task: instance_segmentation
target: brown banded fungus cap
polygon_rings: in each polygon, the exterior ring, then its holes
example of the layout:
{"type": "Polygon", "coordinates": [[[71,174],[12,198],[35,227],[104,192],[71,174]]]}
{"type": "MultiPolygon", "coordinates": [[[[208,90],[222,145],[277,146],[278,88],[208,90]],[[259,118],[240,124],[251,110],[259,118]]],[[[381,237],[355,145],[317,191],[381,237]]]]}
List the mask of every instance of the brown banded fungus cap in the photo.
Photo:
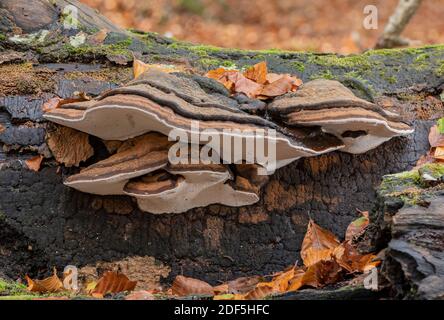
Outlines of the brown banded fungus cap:
{"type": "Polygon", "coordinates": [[[200,137],[198,143],[205,144],[210,140],[220,147],[216,149],[226,163],[236,163],[246,158],[247,147],[256,141],[256,132],[264,130],[264,145],[276,147],[276,162],[270,165],[258,159],[252,159],[270,171],[283,166],[301,157],[314,156],[342,148],[344,144],[338,139],[316,130],[305,133],[300,131],[300,136],[296,137],[276,124],[259,116],[251,115],[240,110],[235,100],[223,95],[207,93],[191,79],[157,71],[147,71],[143,76],[125,86],[107,92],[95,100],[64,105],[45,114],[46,119],[90,134],[106,140],[124,140],[141,135],[152,130],[167,135],[173,130],[189,136],[197,130],[192,126],[198,120],[200,137]],[[239,152],[223,152],[221,145],[228,140],[232,145],[240,139],[243,149],[239,152]],[[208,138],[217,132],[217,139],[208,138]]]}
{"type": "Polygon", "coordinates": [[[350,90],[337,81],[319,79],[306,83],[297,92],[289,94],[277,99],[269,105],[269,110],[280,115],[287,126],[303,126],[307,127],[318,126],[325,132],[332,134],[342,140],[345,146],[341,151],[352,153],[362,153],[372,149],[395,136],[404,136],[412,133],[413,129],[401,121],[398,116],[381,108],[377,105],[356,97],[350,90]]]}
{"type": "Polygon", "coordinates": [[[164,167],[168,164],[168,151],[171,144],[166,137],[157,133],[151,133],[126,141],[118,148],[117,153],[106,159],[98,162],[84,169],[79,173],[71,176],[65,180],[65,185],[69,186],[83,192],[102,195],[119,195],[124,194],[123,190],[126,183],[132,178],[141,176],[164,167]]]}

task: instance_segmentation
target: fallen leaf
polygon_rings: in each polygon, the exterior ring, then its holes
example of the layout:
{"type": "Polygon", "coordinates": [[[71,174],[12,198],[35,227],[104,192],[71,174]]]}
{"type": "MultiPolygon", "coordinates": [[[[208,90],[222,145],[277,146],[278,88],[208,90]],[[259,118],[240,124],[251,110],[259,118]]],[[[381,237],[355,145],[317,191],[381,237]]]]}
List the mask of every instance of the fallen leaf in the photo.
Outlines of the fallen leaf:
{"type": "Polygon", "coordinates": [[[303,282],[303,278],[306,272],[300,269],[299,271],[295,273],[294,277],[289,281],[289,285],[287,289],[288,292],[299,290],[304,284],[303,282]]]}
{"type": "Polygon", "coordinates": [[[247,300],[261,300],[270,295],[273,294],[274,290],[272,286],[268,286],[264,285],[260,286],[258,285],[257,287],[244,296],[244,299],[247,300]]]}
{"type": "Polygon", "coordinates": [[[304,271],[299,268],[295,266],[294,266],[288,270],[281,273],[274,277],[272,281],[270,282],[273,284],[273,288],[275,292],[280,292],[282,293],[287,291],[289,287],[290,283],[290,281],[294,278],[296,274],[303,273],[304,271]]]}
{"type": "Polygon", "coordinates": [[[6,129],[4,126],[0,125],[0,133],[4,132],[6,129]]]}
{"type": "Polygon", "coordinates": [[[245,300],[244,295],[240,294],[220,294],[222,295],[217,295],[213,297],[213,300],[245,300]]]}
{"type": "Polygon", "coordinates": [[[25,161],[27,168],[33,171],[38,172],[40,168],[42,160],[43,160],[43,156],[42,155],[38,155],[25,161]]]}
{"type": "Polygon", "coordinates": [[[85,290],[87,294],[91,294],[93,292],[97,285],[97,282],[95,281],[91,281],[87,283],[85,290]]]}
{"type": "Polygon", "coordinates": [[[205,282],[200,280],[179,275],[175,279],[172,285],[172,294],[177,296],[198,295],[214,295],[214,291],[212,286],[205,282]]]}
{"type": "Polygon", "coordinates": [[[50,277],[46,278],[42,280],[35,280],[31,279],[28,275],[24,275],[27,282],[27,290],[31,292],[48,293],[52,293],[59,292],[63,290],[64,290],[63,284],[61,280],[57,275],[57,271],[55,267],[53,270],[53,275],[50,277]]]}
{"type": "Polygon", "coordinates": [[[444,160],[444,146],[442,147],[436,147],[436,149],[435,149],[433,157],[436,159],[440,160],[444,160]]]}
{"type": "Polygon", "coordinates": [[[241,277],[236,279],[220,285],[213,288],[215,293],[219,295],[222,294],[237,294],[246,293],[252,290],[258,284],[260,280],[260,276],[253,276],[249,277],[241,277]]]}
{"type": "Polygon", "coordinates": [[[361,235],[367,227],[369,223],[369,214],[366,210],[365,212],[361,212],[362,216],[360,218],[356,219],[349,224],[346,231],[345,240],[350,240],[350,241],[357,237],[361,235]]]}
{"type": "Polygon", "coordinates": [[[242,93],[251,98],[254,98],[258,96],[261,92],[263,86],[247,78],[240,73],[238,72],[236,73],[231,73],[227,75],[227,79],[228,81],[233,83],[233,87],[232,91],[234,91],[234,93],[242,93]]]}
{"type": "Polygon", "coordinates": [[[439,133],[443,134],[444,136],[444,118],[440,118],[438,121],[438,129],[439,133]]]}
{"type": "Polygon", "coordinates": [[[70,298],[66,296],[54,296],[50,297],[44,297],[34,298],[30,300],[37,301],[56,301],[69,300],[70,298]]]}
{"type": "Polygon", "coordinates": [[[334,258],[330,260],[321,260],[314,264],[310,266],[307,270],[303,275],[301,279],[301,286],[310,286],[315,288],[319,288],[329,284],[332,284],[336,283],[342,279],[342,268],[334,258]]]}
{"type": "Polygon", "coordinates": [[[316,224],[310,219],[308,226],[307,231],[302,244],[301,255],[304,265],[308,267],[317,263],[322,260],[330,260],[334,249],[340,244],[336,237],[329,231],[322,228],[316,224]]]}
{"type": "Polygon", "coordinates": [[[131,281],[123,274],[111,271],[107,271],[99,280],[93,291],[91,293],[92,296],[98,298],[103,298],[106,294],[111,293],[117,293],[127,291],[133,291],[138,281],[131,281]]]}
{"type": "Polygon", "coordinates": [[[268,71],[267,69],[267,65],[265,61],[258,63],[251,67],[246,70],[243,74],[245,77],[259,84],[265,84],[267,80],[267,75],[268,71]]]}
{"type": "Polygon", "coordinates": [[[80,162],[85,161],[91,157],[94,153],[94,150],[89,143],[89,138],[88,134],[67,127],[57,126],[55,129],[47,134],[47,143],[55,158],[59,163],[63,163],[66,167],[79,166],[80,162]]]}
{"type": "Polygon", "coordinates": [[[289,92],[296,91],[302,84],[302,80],[299,79],[288,74],[281,75],[277,75],[273,74],[273,76],[268,77],[269,83],[264,86],[259,97],[262,99],[266,99],[278,96],[285,94],[289,92]]]}
{"type": "Polygon", "coordinates": [[[333,254],[336,260],[340,266],[346,270],[351,273],[356,272],[364,272],[375,267],[379,265],[380,261],[373,261],[376,257],[375,255],[371,254],[362,255],[351,245],[349,241],[346,241],[335,249],[333,254]]]}
{"type": "Polygon", "coordinates": [[[439,147],[443,147],[444,145],[444,134],[440,133],[440,132],[437,125],[431,127],[429,134],[429,142],[432,148],[439,147]]]}
{"type": "Polygon", "coordinates": [[[183,67],[174,65],[156,64],[148,64],[141,61],[137,59],[134,59],[133,64],[133,70],[134,78],[138,78],[141,74],[150,69],[154,69],[162,72],[169,73],[178,72],[182,72],[186,70],[183,67]]]}

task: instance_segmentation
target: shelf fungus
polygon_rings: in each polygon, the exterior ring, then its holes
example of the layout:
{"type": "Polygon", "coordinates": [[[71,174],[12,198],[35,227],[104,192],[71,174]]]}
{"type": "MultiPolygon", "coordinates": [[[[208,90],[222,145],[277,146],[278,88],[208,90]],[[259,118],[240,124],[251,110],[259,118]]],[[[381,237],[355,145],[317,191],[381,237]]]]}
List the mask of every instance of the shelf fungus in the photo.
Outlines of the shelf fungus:
{"type": "Polygon", "coordinates": [[[151,131],[159,132],[175,140],[183,139],[184,135],[192,143],[205,144],[216,150],[225,163],[237,163],[246,159],[248,155],[253,156],[252,162],[260,164],[269,173],[299,158],[319,155],[343,148],[341,140],[317,130],[300,131],[295,138],[289,132],[270,120],[241,111],[236,100],[218,93],[207,93],[193,80],[184,76],[165,73],[155,70],[149,70],[126,86],[106,92],[94,100],[63,105],[46,113],[45,118],[56,123],[82,131],[106,140],[126,140],[151,131]],[[248,147],[263,143],[263,154],[251,153],[248,147]],[[264,158],[273,153],[273,160],[271,164],[264,158]],[[193,135],[198,138],[193,140],[193,135]]]}
{"type": "Polygon", "coordinates": [[[94,100],[64,104],[45,113],[45,119],[101,138],[112,155],[67,178],[64,184],[83,192],[101,195],[127,195],[135,199],[142,211],[154,213],[179,213],[197,207],[219,204],[230,206],[241,206],[250,205],[259,201],[262,186],[268,182],[268,175],[299,158],[314,156],[337,150],[358,153],[371,149],[394,136],[405,135],[412,132],[409,126],[399,121],[396,116],[367,101],[355,97],[352,92],[337,82],[322,80],[312,81],[302,86],[299,91],[285,95],[272,101],[265,109],[271,112],[272,117],[249,114],[212,79],[198,79],[194,76],[177,73],[165,73],[158,70],[148,70],[135,80],[122,87],[105,92],[94,100]],[[182,154],[185,150],[186,159],[182,154]]]}
{"type": "Polygon", "coordinates": [[[374,104],[357,97],[347,88],[339,82],[330,80],[315,80],[305,84],[300,90],[277,99],[269,105],[269,111],[278,113],[286,125],[290,126],[321,127],[322,131],[332,134],[341,139],[345,146],[340,151],[357,154],[366,152],[374,148],[396,136],[404,136],[412,133],[414,129],[399,120],[398,115],[387,111],[374,104]]]}

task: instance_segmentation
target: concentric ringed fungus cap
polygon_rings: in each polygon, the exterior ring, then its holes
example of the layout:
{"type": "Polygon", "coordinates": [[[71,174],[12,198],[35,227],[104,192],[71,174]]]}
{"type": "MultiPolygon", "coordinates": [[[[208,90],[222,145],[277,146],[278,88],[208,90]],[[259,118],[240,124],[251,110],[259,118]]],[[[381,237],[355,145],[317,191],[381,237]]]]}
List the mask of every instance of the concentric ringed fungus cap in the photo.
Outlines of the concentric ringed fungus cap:
{"type": "Polygon", "coordinates": [[[275,100],[269,107],[270,112],[279,113],[287,126],[304,126],[308,127],[317,126],[321,127],[324,132],[332,134],[342,140],[345,146],[341,151],[358,154],[372,149],[396,136],[404,136],[410,134],[414,131],[411,127],[400,121],[397,115],[387,111],[374,104],[357,97],[347,88],[337,81],[319,79],[306,83],[296,92],[275,100]]]}
{"type": "Polygon", "coordinates": [[[126,183],[131,179],[157,170],[166,166],[168,162],[168,150],[171,144],[166,137],[156,133],[150,133],[143,136],[126,141],[122,145],[117,151],[117,153],[106,159],[98,162],[86,168],[79,173],[71,176],[64,181],[65,185],[87,193],[102,195],[119,195],[124,194],[123,190],[126,183]]]}
{"type": "MultiPolygon", "coordinates": [[[[192,99],[187,96],[185,101],[182,97],[192,94],[190,90],[176,95],[181,89],[166,87],[172,83],[177,87],[184,80],[171,74],[165,74],[161,76],[172,81],[162,80],[162,86],[158,83],[153,87],[154,80],[139,80],[126,87],[116,89],[108,92],[95,100],[64,105],[45,114],[46,119],[90,134],[99,137],[104,140],[118,140],[122,141],[151,131],[155,131],[168,136],[172,129],[181,132],[188,136],[197,131],[192,127],[195,120],[199,121],[200,144],[206,144],[210,139],[204,132],[211,131],[211,135],[218,134],[217,145],[222,146],[224,141],[228,140],[232,142],[241,140],[242,150],[236,153],[240,158],[231,158],[235,153],[215,148],[225,162],[233,163],[245,160],[247,152],[247,146],[256,141],[256,131],[265,130],[264,144],[276,149],[275,161],[269,165],[257,158],[253,160],[266,168],[268,173],[302,157],[314,156],[339,149],[343,147],[342,141],[332,136],[329,137],[316,129],[299,137],[292,136],[291,130],[286,131],[274,123],[261,117],[248,114],[241,111],[232,111],[230,106],[223,108],[210,98],[203,99],[202,95],[209,95],[200,91],[199,98],[192,99]],[[271,128],[277,131],[275,135],[268,134],[271,128]],[[315,137],[316,132],[321,135],[315,137]],[[187,102],[192,101],[198,105],[187,102]]],[[[186,86],[190,87],[190,79],[186,79],[186,86]]]]}

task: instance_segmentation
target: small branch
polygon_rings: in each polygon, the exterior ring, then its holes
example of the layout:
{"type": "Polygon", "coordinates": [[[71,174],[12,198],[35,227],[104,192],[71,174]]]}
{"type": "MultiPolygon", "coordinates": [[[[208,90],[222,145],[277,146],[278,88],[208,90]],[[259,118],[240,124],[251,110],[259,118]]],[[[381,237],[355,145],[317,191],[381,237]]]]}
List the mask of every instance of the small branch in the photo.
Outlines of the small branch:
{"type": "Polygon", "coordinates": [[[392,16],[390,18],[386,26],[382,35],[379,39],[376,45],[376,49],[387,48],[391,48],[410,45],[412,41],[406,38],[401,37],[401,35],[407,25],[416,12],[420,5],[423,0],[400,0],[396,9],[392,16]]]}

